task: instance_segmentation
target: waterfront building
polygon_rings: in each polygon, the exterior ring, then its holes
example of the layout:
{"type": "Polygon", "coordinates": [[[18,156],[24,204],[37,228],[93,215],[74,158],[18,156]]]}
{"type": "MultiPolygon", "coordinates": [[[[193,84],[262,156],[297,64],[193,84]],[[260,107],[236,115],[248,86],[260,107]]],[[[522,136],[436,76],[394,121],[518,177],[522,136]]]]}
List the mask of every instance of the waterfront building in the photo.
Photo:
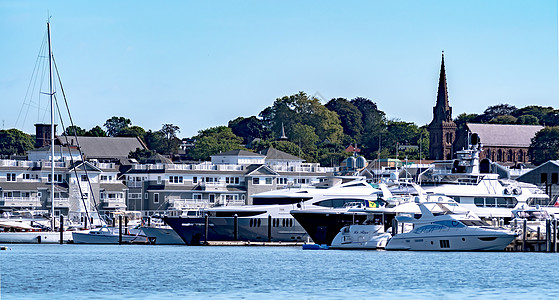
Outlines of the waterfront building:
{"type": "MultiPolygon", "coordinates": [[[[552,200],[556,201],[559,194],[559,160],[550,160],[531,170],[518,177],[517,180],[537,185],[549,195],[552,200]]],[[[543,205],[545,204],[538,203],[537,204],[543,205]]]]}
{"type": "Polygon", "coordinates": [[[179,164],[167,163],[145,164],[135,164],[122,176],[129,190],[127,205],[128,209],[143,211],[145,216],[160,212],[174,210],[178,213],[182,210],[191,210],[223,205],[252,205],[252,195],[263,192],[296,185],[315,184],[334,174],[337,168],[322,167],[316,163],[305,163],[302,159],[270,147],[262,153],[255,153],[243,150],[237,150],[211,155],[211,161],[179,164]]]}

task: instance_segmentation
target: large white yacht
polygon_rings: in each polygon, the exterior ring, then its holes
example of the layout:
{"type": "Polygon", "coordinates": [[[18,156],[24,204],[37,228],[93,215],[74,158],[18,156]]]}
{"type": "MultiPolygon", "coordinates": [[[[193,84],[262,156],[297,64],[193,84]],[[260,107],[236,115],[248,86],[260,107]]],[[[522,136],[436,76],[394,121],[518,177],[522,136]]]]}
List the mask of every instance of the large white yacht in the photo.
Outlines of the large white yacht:
{"type": "Polygon", "coordinates": [[[364,206],[373,205],[377,198],[375,194],[378,190],[364,180],[353,177],[336,177],[330,178],[325,186],[313,186],[282,189],[261,193],[253,196],[253,205],[239,206],[228,206],[209,208],[205,212],[208,216],[208,226],[205,225],[205,217],[165,217],[164,221],[175,230],[187,245],[200,245],[204,240],[215,241],[229,241],[233,240],[248,241],[308,241],[308,235],[301,225],[291,216],[290,211],[302,207],[342,207],[348,203],[360,203],[364,206]],[[208,234],[206,239],[206,229],[208,234]]]}
{"type": "Polygon", "coordinates": [[[435,161],[431,167],[419,175],[418,182],[427,193],[443,194],[452,198],[462,206],[483,218],[505,218],[509,221],[512,217],[512,210],[522,207],[539,205],[543,207],[550,204],[550,197],[534,185],[507,179],[499,179],[499,174],[490,172],[495,166],[487,159],[480,160],[479,154],[483,149],[475,132],[471,138],[472,142],[467,149],[456,152],[457,159],[450,161],[435,161]]]}
{"type": "Polygon", "coordinates": [[[431,195],[429,199],[437,198],[437,201],[418,203],[422,216],[418,219],[402,215],[396,217],[397,222],[409,223],[413,224],[413,229],[408,232],[397,234],[389,240],[385,248],[387,250],[416,250],[439,251],[479,251],[502,250],[515,239],[516,234],[503,228],[491,227],[474,214],[465,209],[452,199],[444,196],[431,195]]]}

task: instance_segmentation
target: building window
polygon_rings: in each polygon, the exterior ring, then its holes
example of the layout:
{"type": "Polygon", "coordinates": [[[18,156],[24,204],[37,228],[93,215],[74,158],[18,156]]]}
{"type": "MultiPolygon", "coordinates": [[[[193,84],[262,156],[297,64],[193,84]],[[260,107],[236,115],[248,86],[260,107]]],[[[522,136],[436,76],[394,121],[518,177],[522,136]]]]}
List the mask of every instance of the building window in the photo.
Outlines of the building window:
{"type": "Polygon", "coordinates": [[[554,184],[558,184],[558,173],[554,172],[556,173],[552,173],[551,179],[551,183],[554,184]]]}
{"type": "Polygon", "coordinates": [[[287,185],[288,181],[287,178],[278,178],[278,184],[281,185],[287,185]]]}
{"type": "Polygon", "coordinates": [[[160,203],[159,202],[159,193],[154,193],[154,201],[152,201],[156,204],[160,203]]]}
{"type": "Polygon", "coordinates": [[[521,150],[519,150],[518,155],[518,161],[523,162],[525,161],[524,152],[521,150]]]}
{"type": "Polygon", "coordinates": [[[197,200],[201,200],[202,198],[202,194],[193,194],[192,199],[197,200]]]}
{"type": "Polygon", "coordinates": [[[87,181],[88,179],[87,175],[81,175],[80,178],[81,181],[87,181]]]}
{"type": "Polygon", "coordinates": [[[16,174],[14,173],[7,173],[7,181],[16,181],[16,174]]]}
{"type": "Polygon", "coordinates": [[[210,194],[209,197],[209,202],[211,203],[215,203],[215,194],[210,194]]]}
{"type": "Polygon", "coordinates": [[[169,182],[172,183],[183,183],[183,177],[181,176],[170,176],[169,178],[169,182]]]}
{"type": "Polygon", "coordinates": [[[253,178],[253,180],[252,180],[254,185],[258,185],[259,183],[259,178],[253,178]]]}
{"type": "Polygon", "coordinates": [[[145,199],[148,199],[148,193],[144,193],[146,194],[144,195],[145,199]]]}
{"type": "Polygon", "coordinates": [[[268,177],[267,179],[266,177],[266,183],[267,185],[271,185],[273,182],[273,178],[268,177]]]}
{"type": "MultiPolygon", "coordinates": [[[[62,182],[62,174],[55,174],[55,182],[62,182]]],[[[48,174],[48,182],[51,182],[51,174],[48,174]]]]}
{"type": "Polygon", "coordinates": [[[162,178],[163,177],[159,176],[157,178],[157,183],[160,184],[162,183],[162,178]]]}
{"type": "Polygon", "coordinates": [[[192,181],[193,183],[197,183],[198,182],[198,178],[197,177],[193,177],[192,181]]]}

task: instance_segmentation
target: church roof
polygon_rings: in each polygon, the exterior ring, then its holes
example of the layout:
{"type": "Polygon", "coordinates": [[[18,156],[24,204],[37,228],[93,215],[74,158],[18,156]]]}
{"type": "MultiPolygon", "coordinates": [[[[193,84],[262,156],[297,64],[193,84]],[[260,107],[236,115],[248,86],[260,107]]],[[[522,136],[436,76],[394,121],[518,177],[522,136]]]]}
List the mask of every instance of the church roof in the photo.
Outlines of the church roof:
{"type": "Polygon", "coordinates": [[[537,125],[520,125],[498,124],[483,124],[467,123],[467,126],[470,131],[479,135],[482,145],[487,146],[518,147],[529,147],[531,143],[531,140],[537,132],[544,128],[543,126],[537,125]]]}

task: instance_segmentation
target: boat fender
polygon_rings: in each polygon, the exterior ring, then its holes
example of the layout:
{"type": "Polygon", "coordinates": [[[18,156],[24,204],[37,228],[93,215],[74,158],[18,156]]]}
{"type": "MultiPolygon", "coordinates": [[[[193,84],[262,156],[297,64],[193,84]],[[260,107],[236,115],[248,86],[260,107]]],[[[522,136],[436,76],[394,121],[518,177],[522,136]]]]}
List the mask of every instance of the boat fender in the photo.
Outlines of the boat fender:
{"type": "Polygon", "coordinates": [[[512,189],[510,187],[506,187],[503,191],[504,194],[506,195],[510,195],[512,193],[512,189]]]}
{"type": "Polygon", "coordinates": [[[512,191],[514,195],[520,195],[522,192],[522,190],[518,187],[514,187],[512,191]]]}

